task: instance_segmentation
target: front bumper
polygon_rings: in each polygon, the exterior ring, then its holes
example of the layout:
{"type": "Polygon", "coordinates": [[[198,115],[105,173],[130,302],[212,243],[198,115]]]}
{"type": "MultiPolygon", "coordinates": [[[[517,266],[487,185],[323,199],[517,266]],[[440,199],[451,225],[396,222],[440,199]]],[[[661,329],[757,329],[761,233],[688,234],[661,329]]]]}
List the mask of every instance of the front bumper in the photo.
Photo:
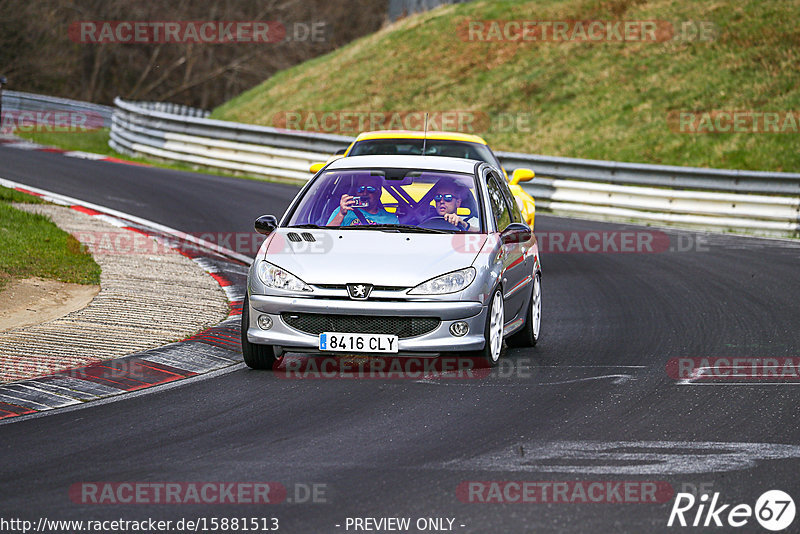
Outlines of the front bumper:
{"type": "Polygon", "coordinates": [[[294,329],[286,324],[281,316],[282,313],[348,314],[377,316],[432,317],[438,318],[441,322],[433,331],[419,336],[399,339],[399,355],[410,354],[481,350],[485,344],[484,331],[487,309],[479,302],[423,301],[362,301],[338,299],[321,299],[258,295],[250,294],[248,339],[251,343],[281,346],[286,351],[318,351],[320,337],[294,329]],[[469,333],[461,337],[453,336],[449,330],[451,323],[461,320],[469,325],[469,333]],[[270,330],[261,330],[256,322],[259,315],[270,315],[274,324],[270,330]]]}

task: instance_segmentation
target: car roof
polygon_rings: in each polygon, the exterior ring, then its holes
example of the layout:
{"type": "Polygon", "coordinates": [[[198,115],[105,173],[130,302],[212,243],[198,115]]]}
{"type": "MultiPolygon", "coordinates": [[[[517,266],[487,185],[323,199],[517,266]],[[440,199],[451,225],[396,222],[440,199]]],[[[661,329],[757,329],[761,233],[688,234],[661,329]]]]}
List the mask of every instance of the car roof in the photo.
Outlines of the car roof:
{"type": "Polygon", "coordinates": [[[407,168],[455,172],[473,174],[476,164],[485,162],[470,159],[436,156],[406,155],[368,155],[366,156],[352,156],[335,160],[327,166],[325,170],[331,170],[353,168],[407,168]]]}
{"type": "Polygon", "coordinates": [[[482,138],[476,135],[462,133],[458,132],[436,131],[429,131],[426,133],[421,131],[401,130],[379,130],[375,131],[362,132],[356,139],[355,142],[367,140],[390,139],[421,139],[446,140],[469,142],[486,145],[488,146],[487,142],[482,138]]]}

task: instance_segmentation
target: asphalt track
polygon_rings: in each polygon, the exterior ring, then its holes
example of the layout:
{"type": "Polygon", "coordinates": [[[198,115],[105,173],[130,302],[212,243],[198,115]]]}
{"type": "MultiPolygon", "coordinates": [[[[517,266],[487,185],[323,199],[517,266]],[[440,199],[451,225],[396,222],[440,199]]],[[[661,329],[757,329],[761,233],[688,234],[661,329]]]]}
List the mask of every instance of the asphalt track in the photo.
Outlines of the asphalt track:
{"type": "MultiPolygon", "coordinates": [[[[0,426],[0,500],[3,518],[83,520],[278,517],[281,532],[346,532],[347,517],[451,517],[455,532],[625,532],[712,531],[765,532],[752,517],[744,528],[666,528],[673,500],[657,503],[480,503],[459,501],[458,486],[467,481],[656,481],[669,483],[676,492],[693,486],[720,493],[721,503],[753,505],[765,490],[778,489],[800,499],[800,381],[678,381],[667,375],[669,359],[691,357],[800,357],[800,248],[785,242],[669,231],[671,242],[691,250],[654,253],[543,253],[543,337],[535,350],[509,350],[501,371],[479,379],[390,380],[296,380],[238,367],[232,372],[112,402],[0,426]],[[288,488],[290,502],[266,505],[83,504],[69,499],[72,484],[99,482],[279,482],[288,488]],[[325,489],[318,502],[303,502],[295,488],[313,484],[325,489]]],[[[262,182],[82,160],[0,147],[0,176],[126,212],[188,232],[249,232],[257,215],[281,212],[297,189],[262,182]]],[[[621,231],[642,228],[539,216],[536,231],[621,231]]],[[[785,532],[798,530],[799,518],[785,532]]]]}

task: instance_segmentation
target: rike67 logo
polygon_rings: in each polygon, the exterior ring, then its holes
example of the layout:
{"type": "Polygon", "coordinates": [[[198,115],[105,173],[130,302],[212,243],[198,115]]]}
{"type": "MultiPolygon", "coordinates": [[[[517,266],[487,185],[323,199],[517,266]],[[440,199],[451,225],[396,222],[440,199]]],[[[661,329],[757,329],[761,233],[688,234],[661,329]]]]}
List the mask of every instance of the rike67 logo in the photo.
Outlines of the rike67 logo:
{"type": "Polygon", "coordinates": [[[720,492],[715,492],[709,501],[709,494],[703,494],[697,499],[692,493],[677,493],[667,524],[668,527],[676,526],[687,527],[729,527],[738,528],[750,524],[753,516],[762,527],[770,531],[783,531],[793,523],[796,511],[794,502],[791,496],[780,490],[771,490],[762,494],[757,500],[754,507],[744,503],[733,505],[720,502],[720,492]]]}

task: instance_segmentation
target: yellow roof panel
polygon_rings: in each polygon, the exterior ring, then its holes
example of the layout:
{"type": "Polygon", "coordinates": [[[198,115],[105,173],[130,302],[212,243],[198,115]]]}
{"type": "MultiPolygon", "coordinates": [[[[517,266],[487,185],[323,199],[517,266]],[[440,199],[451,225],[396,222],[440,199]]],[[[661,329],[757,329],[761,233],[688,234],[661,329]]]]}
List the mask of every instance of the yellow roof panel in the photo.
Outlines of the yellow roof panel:
{"type": "MultiPolygon", "coordinates": [[[[423,131],[397,130],[380,130],[376,131],[363,132],[357,137],[356,142],[365,140],[386,139],[423,139],[426,135],[423,131]]],[[[479,136],[457,132],[435,131],[428,131],[427,133],[427,139],[461,141],[487,145],[486,141],[479,136]]]]}

